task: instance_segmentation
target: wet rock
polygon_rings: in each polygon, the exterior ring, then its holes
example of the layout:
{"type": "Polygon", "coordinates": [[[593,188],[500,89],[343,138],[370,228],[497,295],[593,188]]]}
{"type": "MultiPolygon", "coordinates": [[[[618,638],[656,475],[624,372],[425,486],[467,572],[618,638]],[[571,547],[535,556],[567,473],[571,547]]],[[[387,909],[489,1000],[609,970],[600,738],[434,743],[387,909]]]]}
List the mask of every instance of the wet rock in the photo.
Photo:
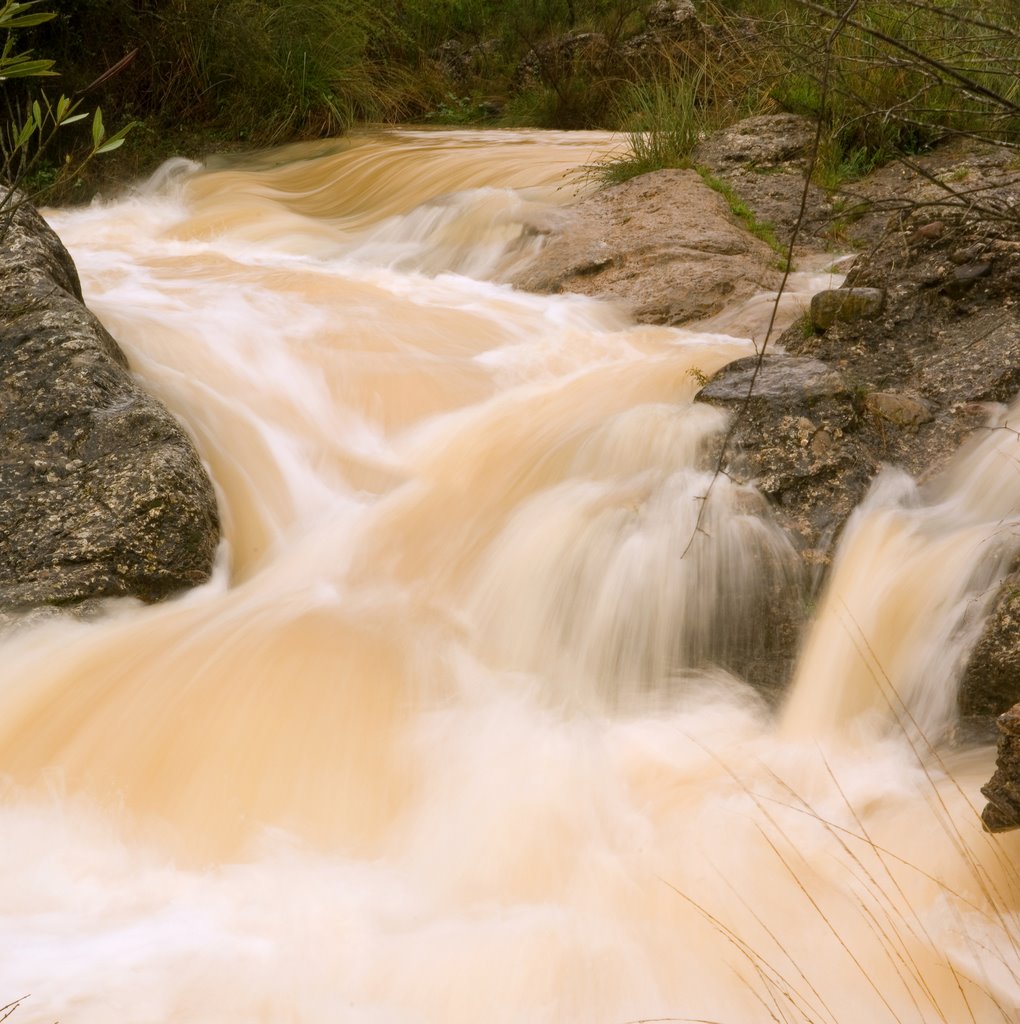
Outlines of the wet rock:
{"type": "Polygon", "coordinates": [[[811,298],[810,310],[812,325],[818,330],[826,330],[837,321],[847,322],[857,320],[874,318],[881,313],[885,299],[885,293],[881,289],[869,288],[842,288],[826,290],[816,294],[811,298]]]}
{"type": "Polygon", "coordinates": [[[942,239],[966,246],[976,239],[967,240],[967,231],[960,233],[960,211],[965,205],[972,210],[982,207],[996,208],[996,215],[1006,221],[1015,220],[1013,214],[1001,215],[1012,209],[1009,200],[1016,187],[1015,154],[1012,150],[957,137],[941,144],[926,153],[912,156],[903,162],[892,161],[861,180],[844,182],[836,195],[844,247],[863,251],[885,237],[891,228],[906,246],[903,255],[907,257],[912,249],[926,250],[933,247],[943,250],[942,239]],[[952,197],[965,179],[962,199],[958,204],[952,197]],[[902,223],[909,223],[909,230],[901,237],[899,228],[902,223]]]}
{"type": "MultiPolygon", "coordinates": [[[[985,220],[967,211],[946,209],[935,222],[925,207],[894,221],[853,266],[842,293],[871,288],[886,301],[869,319],[834,319],[823,333],[805,333],[799,324],[777,339],[786,356],[771,356],[755,388],[762,390],[739,416],[723,469],[739,481],[755,481],[769,501],[771,517],[785,529],[800,553],[806,577],[820,587],[842,528],[883,464],[895,464],[922,480],[938,473],[964,441],[985,431],[997,403],[1013,402],[1020,387],[1020,272],[1014,274],[1013,245],[1020,241],[1020,225],[996,216],[985,220]],[[966,307],[942,285],[966,267],[966,307]],[[811,384],[836,379],[843,382],[829,391],[811,384]],[[803,365],[811,368],[806,382],[797,382],[803,365]],[[791,357],[811,359],[808,365],[789,361],[791,357]],[[950,258],[957,253],[967,255],[962,263],[950,258]]],[[[992,599],[995,609],[963,675],[959,706],[967,716],[995,715],[1020,700],[1020,642],[1015,580],[992,599]]],[[[746,360],[727,366],[697,397],[740,411],[749,376],[746,360]]]]}
{"type": "Polygon", "coordinates": [[[693,159],[730,187],[762,223],[769,224],[780,244],[787,245],[796,229],[799,252],[815,251],[827,247],[832,211],[828,198],[820,187],[811,182],[805,183],[806,158],[815,135],[815,121],[794,115],[780,114],[749,118],[702,141],[695,149],[693,159]]]}
{"type": "Polygon", "coordinates": [[[777,285],[779,278],[772,249],[751,235],[734,219],[724,199],[707,186],[695,171],[663,169],[605,189],[577,204],[562,222],[551,224],[543,251],[512,280],[519,287],[536,292],[575,292],[625,300],[641,322],[679,324],[713,315],[731,303],[777,285]]]}
{"type": "Polygon", "coordinates": [[[698,394],[697,399],[711,404],[728,405],[744,401],[750,392],[752,402],[765,404],[780,411],[806,408],[820,398],[832,398],[849,394],[843,375],[827,364],[812,358],[768,355],[759,363],[758,357],[747,357],[729,364],[712,379],[698,394]]]}
{"type": "Polygon", "coordinates": [[[19,610],[45,605],[69,605],[104,596],[129,595],[151,601],[205,581],[210,575],[220,530],[213,490],[190,440],[168,411],[138,388],[115,341],[83,304],[75,267],[59,239],[28,204],[19,208],[0,246],[0,609],[19,610]]]}
{"type": "Polygon", "coordinates": [[[990,305],[978,310],[967,321],[959,319],[943,328],[930,324],[911,324],[911,329],[926,334],[932,341],[926,358],[919,352],[913,357],[916,361],[913,369],[918,391],[938,406],[962,404],[980,409],[983,403],[1010,403],[1020,390],[1020,320],[1008,306],[990,305]]]}
{"type": "Polygon", "coordinates": [[[995,774],[981,791],[989,802],[982,812],[982,820],[986,830],[994,833],[1020,828],[1020,703],[1000,716],[998,720],[999,736],[995,774]]]}
{"type": "MultiPolygon", "coordinates": [[[[986,247],[982,243],[977,243],[958,250],[950,254],[950,259],[954,264],[961,265],[975,262],[984,254],[986,247]]],[[[988,270],[992,269],[989,264],[988,270]]]]}
{"type": "Polygon", "coordinates": [[[852,436],[859,418],[852,391],[842,374],[831,366],[815,359],[776,354],[764,358],[749,399],[748,390],[758,361],[756,356],[738,360],[723,368],[696,396],[696,400],[731,409],[737,417],[723,469],[739,483],[754,483],[769,500],[773,517],[784,527],[802,557],[808,575],[814,578],[828,537],[841,526],[864,493],[878,464],[852,436]]]}
{"type": "MultiPolygon", "coordinates": [[[[843,292],[871,288],[886,301],[869,319],[835,320],[823,333],[807,332],[798,323],[779,338],[754,385],[756,393],[743,409],[754,359],[726,366],[697,397],[739,413],[722,469],[737,482],[755,482],[767,500],[767,514],[783,527],[800,556],[806,599],[824,583],[832,553],[847,520],[882,465],[893,464],[924,480],[938,472],[966,440],[987,428],[996,403],[1013,402],[1020,388],[1020,221],[995,214],[984,217],[970,207],[935,206],[946,193],[924,175],[954,175],[961,161],[982,169],[971,176],[998,208],[1014,208],[1020,197],[1012,153],[970,143],[918,158],[926,174],[888,167],[855,186],[867,211],[858,222],[869,251],[854,262],[843,292]],[[971,283],[962,301],[942,287],[962,267],[971,283]]],[[[616,208],[607,196],[591,202],[571,261],[559,250],[560,268],[548,266],[531,282],[546,290],[581,290],[645,303],[648,280],[663,292],[661,307],[648,300],[642,319],[674,322],[705,315],[709,302],[696,309],[683,287],[698,287],[700,260],[710,258],[711,243],[699,249],[682,238],[688,222],[697,236],[700,196],[692,189],[678,201],[678,224],[670,224],[672,193],[664,189],[644,192],[646,176],[628,183],[635,192],[616,208]],[[674,266],[673,275],[656,279],[656,262],[674,266]],[[665,224],[662,255],[656,255],[660,221],[665,224]],[[626,273],[647,259],[647,273],[626,273]],[[653,215],[640,220],[642,207],[653,215]]],[[[767,149],[760,159],[790,158],[779,164],[754,166],[750,140],[735,147],[744,157],[728,158],[714,139],[699,154],[716,160],[713,170],[788,238],[798,217],[804,188],[803,152],[792,142],[767,149]]],[[[998,713],[1020,700],[1020,682],[1010,658],[1018,648],[1010,607],[1001,594],[992,599],[997,609],[965,672],[960,700],[965,713],[998,713]],[[986,698],[980,688],[997,679],[986,698]]],[[[778,642],[748,676],[779,680],[790,661],[790,647],[778,642]]],[[[797,237],[817,245],[824,236],[818,198],[809,190],[807,218],[797,237]]],[[[780,629],[779,615],[760,629],[780,629]]],[[[569,235],[574,226],[569,222],[558,233],[569,235]]],[[[795,644],[795,628],[782,631],[795,644]]]]}
{"type": "MultiPolygon", "coordinates": [[[[996,604],[972,653],[961,684],[960,713],[967,717],[996,715],[1020,696],[1020,569],[1016,569],[1002,584],[996,604]]],[[[1020,792],[1020,774],[1016,780],[1020,792]]],[[[1020,746],[1016,752],[1020,758],[1020,746]]]]}
{"type": "Polygon", "coordinates": [[[992,269],[992,264],[988,262],[975,262],[960,266],[954,269],[942,286],[944,293],[953,298],[960,298],[965,294],[980,280],[989,276],[992,269]]]}

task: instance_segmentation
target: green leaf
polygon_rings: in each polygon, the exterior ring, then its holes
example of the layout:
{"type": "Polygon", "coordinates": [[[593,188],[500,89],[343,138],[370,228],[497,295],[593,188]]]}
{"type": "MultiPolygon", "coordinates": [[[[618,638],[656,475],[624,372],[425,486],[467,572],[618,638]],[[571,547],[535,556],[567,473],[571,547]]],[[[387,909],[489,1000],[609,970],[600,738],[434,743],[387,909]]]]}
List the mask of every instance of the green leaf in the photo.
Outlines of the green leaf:
{"type": "Polygon", "coordinates": [[[28,0],[28,2],[18,2],[18,0],[7,0],[0,9],[0,29],[12,29],[30,27],[44,23],[56,17],[55,13],[42,11],[34,13],[27,13],[30,9],[38,5],[39,0],[28,0]]]}
{"type": "Polygon", "coordinates": [[[125,140],[126,137],[140,122],[132,121],[120,129],[106,140],[104,143],[95,150],[96,154],[109,152],[121,146],[125,140]]]}
{"type": "Polygon", "coordinates": [[[71,124],[88,118],[89,114],[86,112],[62,118],[59,123],[63,126],[71,124]]]}
{"type": "Polygon", "coordinates": [[[35,123],[33,119],[29,119],[21,128],[15,141],[14,149],[18,150],[22,149],[28,143],[35,131],[36,127],[35,123]]]}
{"type": "Polygon", "coordinates": [[[9,58],[5,61],[0,61],[0,81],[14,78],[51,76],[57,74],[51,70],[54,64],[53,60],[29,60],[22,55],[18,57],[9,58]]]}
{"type": "Polygon", "coordinates": [[[35,14],[4,18],[0,18],[0,28],[9,29],[32,27],[37,25],[42,24],[55,18],[57,14],[50,12],[40,12],[35,14]]]}
{"type": "Polygon", "coordinates": [[[43,117],[41,108],[37,99],[32,104],[32,112],[35,123],[40,130],[43,124],[43,117]]]}
{"type": "Polygon", "coordinates": [[[92,136],[94,148],[98,148],[105,137],[105,129],[100,108],[95,109],[92,125],[92,136]]]}

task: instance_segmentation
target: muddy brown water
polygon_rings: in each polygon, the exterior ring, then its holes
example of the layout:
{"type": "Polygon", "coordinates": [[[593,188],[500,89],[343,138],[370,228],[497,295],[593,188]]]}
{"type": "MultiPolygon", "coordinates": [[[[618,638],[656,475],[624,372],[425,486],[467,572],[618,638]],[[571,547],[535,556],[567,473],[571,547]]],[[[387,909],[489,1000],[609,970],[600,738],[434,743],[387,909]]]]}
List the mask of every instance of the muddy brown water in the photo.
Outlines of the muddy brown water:
{"type": "MultiPolygon", "coordinates": [[[[622,309],[584,297],[524,295],[498,282],[541,242],[529,227],[588,185],[573,172],[619,143],[601,134],[407,132],[373,135],[209,171],[179,162],[119,201],[49,215],[79,264],[88,302],[126,349],[136,374],[191,431],[216,483],[226,531],[212,583],[157,608],[117,603],[89,622],[46,621],[0,639],[0,1001],[31,993],[14,1018],[21,1024],[296,1022],[303,1024],[611,1024],[650,1019],[756,1022],[986,1022],[1020,1020],[1019,837],[983,835],[975,808],[993,753],[930,747],[950,716],[955,675],[992,581],[1012,548],[1020,497],[1015,437],[996,431],[926,491],[890,472],[849,529],[785,708],[771,714],[739,680],[692,670],[756,582],[756,566],[790,557],[786,538],[747,511],[755,495],[720,480],[702,534],[684,558],[708,478],[702,452],[724,423],[721,412],[691,403],[702,376],[751,351],[769,304],[758,300],[699,331],[633,325],[622,309]]],[[[825,274],[797,276],[794,299],[829,284],[825,274]]]]}

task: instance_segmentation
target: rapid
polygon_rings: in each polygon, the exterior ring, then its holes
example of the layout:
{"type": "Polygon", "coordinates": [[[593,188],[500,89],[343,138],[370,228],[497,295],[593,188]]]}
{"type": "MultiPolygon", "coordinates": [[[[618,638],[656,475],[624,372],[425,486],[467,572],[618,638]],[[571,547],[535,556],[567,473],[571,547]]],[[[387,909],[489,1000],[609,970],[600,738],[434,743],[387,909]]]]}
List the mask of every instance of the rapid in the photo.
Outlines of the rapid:
{"type": "MultiPolygon", "coordinates": [[[[692,401],[706,375],[752,351],[772,304],[758,299],[699,330],[635,325],[622,307],[580,296],[523,294],[502,282],[540,246],[542,226],[589,184],[581,171],[617,144],[597,133],[388,131],[204,167],[177,160],[122,198],[46,214],[77,261],[87,302],[122,345],[138,378],[191,432],[216,486],[225,533],[217,572],[209,584],[156,607],[119,600],[83,620],[42,616],[0,634],[0,1001],[25,997],[11,1024],[619,1024],[648,1020],[843,1024],[1020,1022],[1020,837],[984,835],[977,815],[995,752],[948,746],[956,679],[994,584],[1020,549],[1020,443],[1010,430],[990,430],[924,487],[890,468],[846,529],[787,698],[777,706],[717,668],[795,556],[754,490],[718,477],[699,520],[725,413],[692,401]]],[[[793,276],[784,315],[831,278],[808,272],[793,276]]]]}

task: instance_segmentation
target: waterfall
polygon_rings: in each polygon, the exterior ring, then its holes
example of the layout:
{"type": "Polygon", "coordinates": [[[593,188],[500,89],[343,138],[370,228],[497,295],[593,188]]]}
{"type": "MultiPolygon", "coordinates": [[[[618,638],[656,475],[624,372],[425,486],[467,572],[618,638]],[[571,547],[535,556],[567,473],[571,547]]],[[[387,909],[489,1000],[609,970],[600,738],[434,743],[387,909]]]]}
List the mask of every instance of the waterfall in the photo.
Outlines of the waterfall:
{"type": "MultiPolygon", "coordinates": [[[[889,470],[849,526],[786,704],[777,710],[735,675],[733,654],[756,639],[762,610],[794,571],[795,554],[754,489],[720,478],[699,522],[724,413],[692,401],[704,376],[753,351],[761,300],[691,331],[634,324],[621,306],[577,296],[524,294],[504,283],[589,182],[582,170],[618,144],[600,133],[383,132],[206,167],[177,163],[123,198],[48,214],[77,261],[88,303],[125,349],[136,376],[190,431],[216,485],[225,534],[213,581],[158,607],[112,601],[85,619],[38,615],[0,636],[0,1003],[29,993],[11,1024],[299,1022],[303,1024],[609,1024],[656,1019],[721,1023],[1020,1021],[1020,838],[982,834],[976,808],[993,752],[936,746],[952,716],[952,688],[988,588],[1012,553],[1020,488],[1010,433],[994,431],[924,488],[889,470]]],[[[820,287],[817,273],[795,278],[793,299],[820,287]]]]}

